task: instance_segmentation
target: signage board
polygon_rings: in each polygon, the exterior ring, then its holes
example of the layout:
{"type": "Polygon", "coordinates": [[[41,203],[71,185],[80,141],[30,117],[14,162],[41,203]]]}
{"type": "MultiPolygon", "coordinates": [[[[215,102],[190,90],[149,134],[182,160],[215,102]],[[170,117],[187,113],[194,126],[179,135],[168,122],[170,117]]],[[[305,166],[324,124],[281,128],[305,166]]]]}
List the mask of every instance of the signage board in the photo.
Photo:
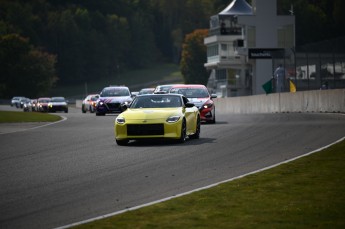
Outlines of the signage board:
{"type": "Polygon", "coordinates": [[[266,59],[279,58],[283,58],[284,56],[284,49],[272,48],[252,48],[248,50],[248,58],[251,59],[266,59]]]}

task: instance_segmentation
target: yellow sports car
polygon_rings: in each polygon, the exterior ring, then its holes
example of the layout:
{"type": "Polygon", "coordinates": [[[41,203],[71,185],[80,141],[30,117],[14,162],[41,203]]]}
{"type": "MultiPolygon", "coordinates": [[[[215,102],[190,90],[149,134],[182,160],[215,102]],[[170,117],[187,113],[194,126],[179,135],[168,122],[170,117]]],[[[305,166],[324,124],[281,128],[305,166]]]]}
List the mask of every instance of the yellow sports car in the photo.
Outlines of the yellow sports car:
{"type": "Polygon", "coordinates": [[[115,121],[115,138],[118,145],[126,145],[130,140],[151,139],[156,139],[160,138],[167,139],[174,139],[181,143],[185,142],[187,136],[190,138],[195,139],[199,138],[200,132],[200,114],[197,107],[192,103],[189,102],[187,98],[179,94],[148,94],[146,95],[138,95],[129,106],[123,105],[125,111],[118,115],[115,121]]]}

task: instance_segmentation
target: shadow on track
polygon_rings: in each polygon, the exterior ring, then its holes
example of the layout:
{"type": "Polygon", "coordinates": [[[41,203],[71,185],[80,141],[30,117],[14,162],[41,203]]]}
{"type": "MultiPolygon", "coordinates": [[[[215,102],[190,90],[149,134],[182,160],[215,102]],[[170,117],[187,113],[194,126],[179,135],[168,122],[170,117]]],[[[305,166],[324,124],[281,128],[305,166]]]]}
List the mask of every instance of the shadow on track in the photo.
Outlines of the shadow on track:
{"type": "Polygon", "coordinates": [[[179,147],[195,145],[201,145],[207,143],[214,143],[215,138],[202,138],[202,137],[199,139],[189,139],[187,138],[185,143],[180,143],[176,141],[172,140],[164,139],[152,139],[134,140],[129,142],[127,146],[123,146],[125,147],[129,147],[156,146],[172,146],[179,147]]]}

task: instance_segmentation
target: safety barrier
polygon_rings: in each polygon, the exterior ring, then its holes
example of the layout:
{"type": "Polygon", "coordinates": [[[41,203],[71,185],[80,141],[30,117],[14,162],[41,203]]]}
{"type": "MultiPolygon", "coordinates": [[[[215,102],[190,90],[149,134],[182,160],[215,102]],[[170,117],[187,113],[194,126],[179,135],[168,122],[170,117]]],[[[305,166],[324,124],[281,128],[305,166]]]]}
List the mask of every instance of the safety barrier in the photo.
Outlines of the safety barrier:
{"type": "Polygon", "coordinates": [[[218,98],[214,99],[216,107],[216,111],[220,113],[267,113],[300,112],[334,112],[345,113],[345,89],[334,89],[330,90],[324,90],[304,91],[292,93],[276,93],[265,95],[246,96],[242,97],[218,98]]]}

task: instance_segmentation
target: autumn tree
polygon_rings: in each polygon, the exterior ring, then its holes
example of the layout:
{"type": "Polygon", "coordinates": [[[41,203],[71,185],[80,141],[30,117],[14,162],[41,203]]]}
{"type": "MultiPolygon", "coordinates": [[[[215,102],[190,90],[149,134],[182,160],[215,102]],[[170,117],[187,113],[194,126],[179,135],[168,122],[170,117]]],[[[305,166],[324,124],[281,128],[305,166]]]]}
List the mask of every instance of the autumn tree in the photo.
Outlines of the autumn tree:
{"type": "Polygon", "coordinates": [[[182,48],[182,57],[180,66],[182,75],[183,75],[185,83],[192,84],[202,84],[206,85],[208,80],[208,73],[205,68],[203,64],[207,62],[206,47],[204,44],[204,39],[208,34],[208,29],[200,29],[186,35],[182,48]]]}

